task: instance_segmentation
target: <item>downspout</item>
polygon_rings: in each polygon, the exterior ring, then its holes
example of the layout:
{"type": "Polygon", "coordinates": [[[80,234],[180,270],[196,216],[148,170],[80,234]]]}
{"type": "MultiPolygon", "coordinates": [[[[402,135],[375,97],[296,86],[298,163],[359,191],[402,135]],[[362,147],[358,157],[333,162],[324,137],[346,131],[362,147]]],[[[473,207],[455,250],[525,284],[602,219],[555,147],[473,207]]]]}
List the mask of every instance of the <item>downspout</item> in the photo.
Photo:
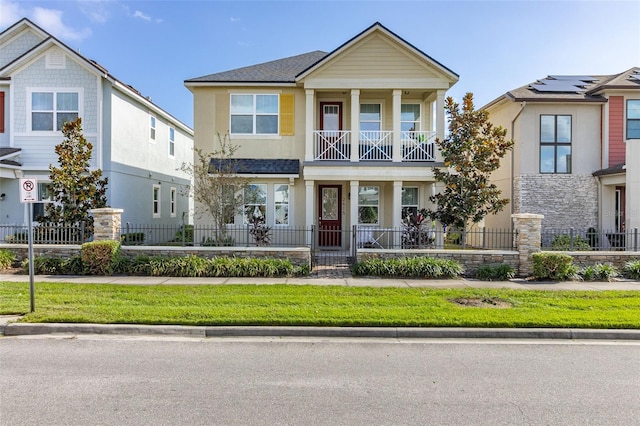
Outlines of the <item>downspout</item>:
{"type": "MultiPolygon", "coordinates": [[[[511,138],[514,142],[511,152],[511,204],[511,214],[514,215],[514,205],[513,200],[515,192],[515,186],[514,182],[515,178],[515,140],[514,133],[515,123],[525,108],[526,106],[526,101],[522,101],[521,108],[511,122],[511,138]]],[[[513,232],[513,222],[511,222],[511,229],[513,232]]]]}

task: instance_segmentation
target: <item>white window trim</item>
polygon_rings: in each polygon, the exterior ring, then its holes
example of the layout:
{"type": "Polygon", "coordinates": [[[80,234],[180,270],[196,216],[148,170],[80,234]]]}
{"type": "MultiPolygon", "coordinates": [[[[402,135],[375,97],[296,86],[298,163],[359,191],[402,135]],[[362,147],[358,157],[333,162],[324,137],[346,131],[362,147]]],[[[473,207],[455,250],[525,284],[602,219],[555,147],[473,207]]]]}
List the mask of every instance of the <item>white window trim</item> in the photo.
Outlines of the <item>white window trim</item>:
{"type": "MultiPolygon", "coordinates": [[[[361,110],[362,105],[380,105],[380,131],[385,131],[385,104],[384,100],[380,99],[363,99],[361,98],[359,102],[358,119],[359,127],[361,127],[362,120],[360,120],[361,110]]],[[[367,121],[365,122],[369,123],[372,121],[367,121]]],[[[360,128],[359,131],[363,131],[360,128]]]]}
{"type": "Polygon", "coordinates": [[[149,142],[155,144],[157,140],[158,134],[158,121],[156,116],[152,114],[149,114],[149,142]],[[152,127],[152,119],[155,123],[152,127]],[[152,135],[152,129],[153,131],[153,138],[152,135]]]}
{"type": "MultiPolygon", "coordinates": [[[[35,93],[78,93],[78,117],[83,118],[84,116],[83,108],[84,104],[84,88],[80,87],[26,87],[27,95],[27,129],[26,127],[27,134],[34,135],[48,136],[55,135],[61,135],[63,132],[55,130],[49,131],[32,130],[32,94],[35,93]]],[[[56,125],[55,116],[56,112],[55,107],[55,95],[54,98],[54,130],[56,125]]]]}
{"type": "MultiPolygon", "coordinates": [[[[381,210],[381,201],[382,193],[380,185],[360,185],[358,188],[358,192],[356,200],[358,204],[358,225],[371,226],[375,227],[380,226],[381,210]],[[376,206],[378,215],[377,219],[377,223],[361,223],[360,220],[359,210],[361,206],[359,202],[359,193],[361,187],[374,187],[378,188],[378,201],[376,206]]],[[[368,207],[373,207],[373,205],[362,205],[368,207]]]]}
{"type": "MultiPolygon", "coordinates": [[[[265,190],[265,204],[264,202],[265,212],[264,223],[269,224],[271,220],[268,215],[269,207],[269,199],[270,201],[269,193],[270,185],[265,183],[257,182],[250,182],[249,185],[264,186],[265,190]]],[[[245,214],[245,210],[247,205],[246,201],[244,198],[244,192],[243,195],[242,218],[242,224],[247,225],[251,223],[247,221],[247,218],[245,214]]],[[[251,204],[249,205],[257,206],[264,205],[262,204],[251,204]]]]}
{"type": "Polygon", "coordinates": [[[419,130],[414,127],[414,131],[421,131],[423,126],[423,106],[421,102],[417,101],[406,100],[401,103],[401,108],[402,110],[402,105],[418,105],[419,109],[419,114],[420,114],[418,122],[414,121],[403,121],[402,118],[402,112],[400,120],[401,122],[401,126],[402,128],[402,123],[416,123],[419,125],[419,130]]]}
{"type": "Polygon", "coordinates": [[[160,218],[161,216],[161,185],[157,184],[153,184],[152,195],[152,212],[153,218],[160,218]],[[156,193],[156,188],[157,190],[157,196],[158,194],[157,201],[155,197],[156,193]],[[157,211],[156,213],[155,209],[157,203],[157,211]]]}
{"type": "Polygon", "coordinates": [[[176,187],[170,187],[170,217],[176,217],[177,215],[177,191],[176,187]]]}
{"type": "Polygon", "coordinates": [[[417,195],[418,199],[416,200],[416,204],[402,204],[402,199],[401,202],[401,212],[406,207],[415,207],[419,212],[420,208],[420,188],[417,186],[413,185],[411,186],[402,186],[402,189],[416,189],[417,191],[417,195]]]}
{"type": "MultiPolygon", "coordinates": [[[[278,227],[286,227],[290,226],[291,218],[292,199],[291,201],[292,193],[292,186],[288,183],[275,183],[272,185],[273,191],[272,204],[273,204],[272,208],[273,212],[273,226],[278,227]],[[288,191],[289,197],[287,205],[288,209],[287,219],[287,223],[277,224],[276,221],[276,210],[277,204],[275,198],[276,188],[281,185],[285,185],[288,186],[288,191]]],[[[269,204],[269,198],[267,195],[267,204],[269,204]]],[[[281,205],[285,205],[282,202],[281,205]]]]}
{"type": "Polygon", "coordinates": [[[168,129],[168,157],[172,159],[176,158],[175,157],[175,149],[176,145],[175,142],[175,138],[176,132],[174,127],[169,126],[168,129]],[[173,129],[173,140],[171,137],[171,133],[173,129]],[[173,154],[171,153],[171,149],[173,145],[173,154]]]}
{"type": "Polygon", "coordinates": [[[229,133],[232,138],[233,136],[240,137],[263,138],[270,138],[268,139],[276,138],[280,139],[280,118],[281,112],[280,97],[280,93],[260,93],[252,92],[248,93],[244,92],[231,92],[229,96],[229,133]],[[231,129],[232,127],[231,121],[232,115],[246,115],[244,114],[232,114],[231,109],[232,97],[235,95],[253,95],[253,110],[251,114],[253,118],[253,133],[232,133],[231,129]],[[267,96],[277,96],[278,110],[276,114],[257,114],[255,110],[256,108],[256,95],[267,96]],[[277,124],[278,128],[276,133],[256,133],[257,128],[256,123],[256,117],[259,115],[275,115],[277,118],[277,124]]]}

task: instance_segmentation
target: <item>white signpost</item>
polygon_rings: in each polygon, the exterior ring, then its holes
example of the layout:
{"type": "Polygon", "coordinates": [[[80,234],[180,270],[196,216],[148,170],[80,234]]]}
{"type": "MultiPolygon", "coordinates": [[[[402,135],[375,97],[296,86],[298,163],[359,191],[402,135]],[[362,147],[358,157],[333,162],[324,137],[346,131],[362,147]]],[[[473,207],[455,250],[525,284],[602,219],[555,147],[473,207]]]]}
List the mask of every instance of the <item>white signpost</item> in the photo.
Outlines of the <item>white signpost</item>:
{"type": "Polygon", "coordinates": [[[20,178],[20,199],[21,203],[28,203],[28,251],[29,269],[30,291],[30,304],[31,312],[35,312],[35,298],[34,275],[33,233],[33,225],[32,221],[33,211],[33,203],[38,201],[38,193],[37,178],[20,178]]]}

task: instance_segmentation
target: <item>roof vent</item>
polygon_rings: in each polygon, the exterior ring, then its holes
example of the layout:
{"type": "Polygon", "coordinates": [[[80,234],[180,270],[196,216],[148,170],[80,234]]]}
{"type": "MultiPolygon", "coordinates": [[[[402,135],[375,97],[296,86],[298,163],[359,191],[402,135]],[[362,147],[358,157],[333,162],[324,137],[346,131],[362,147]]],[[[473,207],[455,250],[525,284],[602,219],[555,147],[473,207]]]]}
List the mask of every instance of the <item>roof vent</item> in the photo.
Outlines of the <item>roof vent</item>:
{"type": "Polygon", "coordinates": [[[65,56],[61,49],[57,48],[52,48],[47,51],[46,58],[46,69],[65,69],[65,56]]]}

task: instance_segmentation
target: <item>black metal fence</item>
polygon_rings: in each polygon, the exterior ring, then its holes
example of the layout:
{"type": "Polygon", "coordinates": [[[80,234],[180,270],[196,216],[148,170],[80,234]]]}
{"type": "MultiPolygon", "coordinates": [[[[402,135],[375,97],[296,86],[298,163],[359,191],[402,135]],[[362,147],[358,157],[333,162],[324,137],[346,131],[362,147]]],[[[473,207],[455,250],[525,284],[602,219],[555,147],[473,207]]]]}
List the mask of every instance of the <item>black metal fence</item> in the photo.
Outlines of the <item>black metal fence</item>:
{"type": "MultiPolygon", "coordinates": [[[[63,223],[41,223],[33,225],[33,244],[52,244],[56,245],[73,244],[81,244],[90,240],[92,235],[85,222],[71,224],[63,223]]],[[[18,244],[28,244],[28,225],[0,225],[0,242],[18,244]]]]}
{"type": "Polygon", "coordinates": [[[640,239],[638,228],[622,231],[599,230],[592,227],[587,229],[578,229],[574,228],[564,229],[543,229],[541,236],[542,250],[583,251],[640,251],[640,239]]]}

